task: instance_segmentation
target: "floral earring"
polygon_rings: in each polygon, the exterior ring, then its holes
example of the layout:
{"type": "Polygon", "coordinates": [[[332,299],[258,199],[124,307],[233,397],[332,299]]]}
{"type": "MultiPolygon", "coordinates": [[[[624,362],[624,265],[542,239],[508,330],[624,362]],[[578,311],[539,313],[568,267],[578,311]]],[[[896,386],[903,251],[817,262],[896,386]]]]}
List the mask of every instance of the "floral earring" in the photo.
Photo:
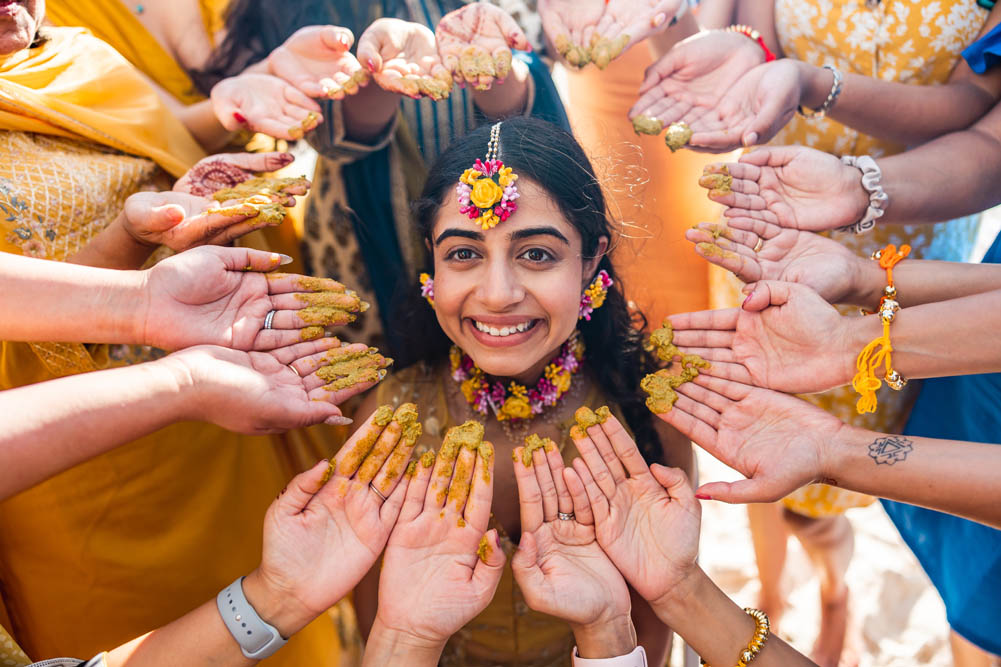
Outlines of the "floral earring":
{"type": "Polygon", "coordinates": [[[431,307],[434,308],[434,279],[427,273],[421,273],[419,277],[419,281],[421,285],[421,296],[425,298],[431,307]]]}
{"type": "Polygon", "coordinates": [[[584,292],[581,297],[579,309],[579,319],[590,321],[592,312],[601,307],[604,303],[609,289],[613,282],[609,275],[605,270],[601,270],[592,282],[584,292]]]}

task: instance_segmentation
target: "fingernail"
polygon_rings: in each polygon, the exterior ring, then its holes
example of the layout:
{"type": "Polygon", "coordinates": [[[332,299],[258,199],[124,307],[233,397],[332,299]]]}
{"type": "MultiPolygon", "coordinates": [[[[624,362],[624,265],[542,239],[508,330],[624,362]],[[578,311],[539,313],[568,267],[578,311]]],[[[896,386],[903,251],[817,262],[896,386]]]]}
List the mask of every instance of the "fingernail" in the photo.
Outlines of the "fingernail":
{"type": "Polygon", "coordinates": [[[495,532],[495,542],[498,548],[501,548],[501,541],[499,533],[495,532]]]}
{"type": "Polygon", "coordinates": [[[758,134],[754,132],[747,134],[744,140],[744,146],[751,146],[756,144],[758,140],[758,134]]]}
{"type": "Polygon", "coordinates": [[[236,121],[242,124],[247,124],[248,122],[247,120],[241,113],[237,112],[233,112],[233,116],[236,121]]]}
{"type": "Polygon", "coordinates": [[[327,419],[326,422],[328,425],[343,426],[347,426],[353,423],[353,419],[341,416],[334,416],[327,419]]]}
{"type": "Polygon", "coordinates": [[[746,306],[751,299],[753,295],[753,292],[752,294],[748,294],[746,298],[744,300],[741,305],[742,308],[746,306]]]}
{"type": "Polygon", "coordinates": [[[695,494],[695,497],[700,500],[712,500],[711,496],[704,494],[695,494]]]}
{"type": "Polygon", "coordinates": [[[370,57],[366,62],[367,67],[368,67],[371,72],[376,72],[376,66],[374,62],[370,57]]]}
{"type": "Polygon", "coordinates": [[[279,160],[284,164],[288,164],[294,161],[295,157],[289,153],[283,153],[279,156],[279,160]]]}
{"type": "Polygon", "coordinates": [[[279,256],[281,259],[279,263],[280,266],[284,266],[290,264],[294,261],[293,258],[287,255],[279,253],[279,256]]]}

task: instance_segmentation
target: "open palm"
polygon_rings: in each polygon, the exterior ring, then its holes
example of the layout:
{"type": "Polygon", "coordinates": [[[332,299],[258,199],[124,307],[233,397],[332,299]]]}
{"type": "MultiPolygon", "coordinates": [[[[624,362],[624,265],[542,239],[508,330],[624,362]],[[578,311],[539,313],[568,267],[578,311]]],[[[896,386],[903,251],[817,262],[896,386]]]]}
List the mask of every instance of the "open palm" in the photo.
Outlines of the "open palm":
{"type": "Polygon", "coordinates": [[[482,3],[474,3],[451,12],[442,18],[435,30],[441,60],[457,84],[469,84],[480,90],[488,90],[495,80],[502,82],[510,73],[512,65],[512,49],[527,51],[531,49],[526,36],[511,16],[498,7],[482,3]]]}
{"type": "Polygon", "coordinates": [[[263,133],[275,138],[289,140],[298,140],[322,122],[321,109],[317,103],[294,86],[283,79],[269,74],[247,72],[236,76],[222,80],[213,87],[210,94],[211,102],[217,119],[224,128],[232,132],[244,129],[263,133]]]}
{"type": "Polygon", "coordinates": [[[595,30],[605,10],[606,4],[604,0],[538,0],[538,10],[546,37],[553,45],[560,56],[571,66],[582,67],[591,61],[590,48],[595,30]]]}
{"type": "Polygon", "coordinates": [[[268,56],[267,62],[270,74],[282,78],[307,96],[314,98],[327,97],[333,99],[340,99],[358,92],[359,88],[368,82],[368,74],[349,50],[354,42],[354,35],[346,28],[327,25],[323,26],[308,26],[298,30],[268,56]]]}
{"type": "Polygon", "coordinates": [[[381,18],[372,23],[359,40],[358,59],[369,67],[377,84],[385,90],[415,98],[425,96],[435,100],[445,99],[449,96],[453,83],[452,77],[440,58],[434,33],[424,25],[393,18],[381,18]]]}
{"type": "Polygon", "coordinates": [[[666,125],[684,119],[691,127],[704,114],[716,108],[724,94],[747,72],[764,62],[764,56],[760,48],[745,36],[737,33],[717,31],[698,34],[677,44],[662,58],[648,69],[640,91],[641,97],[629,112],[630,119],[643,115],[659,119],[666,125]]]}
{"type": "Polygon", "coordinates": [[[716,500],[728,502],[774,502],[802,486],[820,480],[825,466],[825,453],[828,443],[833,442],[843,425],[838,419],[800,399],[780,393],[710,376],[700,376],[691,384],[679,388],[680,396],[672,411],[658,417],[679,430],[716,458],[743,474],[748,479],[731,483],[715,482],[705,484],[697,491],[716,500]]]}
{"type": "Polygon", "coordinates": [[[595,46],[594,61],[600,67],[607,66],[608,62],[650,36],[666,28],[688,0],[608,0],[605,9],[594,31],[597,38],[595,46]],[[602,41],[612,46],[612,50],[602,53],[601,48],[602,41]]]}

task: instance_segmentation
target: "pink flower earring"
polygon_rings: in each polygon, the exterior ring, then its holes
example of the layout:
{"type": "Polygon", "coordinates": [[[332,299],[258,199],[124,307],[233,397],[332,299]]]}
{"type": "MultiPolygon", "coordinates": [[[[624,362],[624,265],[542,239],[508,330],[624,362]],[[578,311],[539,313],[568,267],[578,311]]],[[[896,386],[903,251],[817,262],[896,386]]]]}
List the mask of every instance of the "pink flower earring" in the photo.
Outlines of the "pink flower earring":
{"type": "Polygon", "coordinates": [[[579,319],[590,321],[592,312],[601,307],[604,303],[609,289],[613,282],[609,275],[605,270],[601,270],[582,295],[579,308],[579,319]]]}
{"type": "Polygon", "coordinates": [[[431,307],[434,308],[434,279],[427,273],[421,273],[419,277],[419,281],[421,285],[421,296],[425,298],[431,307]]]}

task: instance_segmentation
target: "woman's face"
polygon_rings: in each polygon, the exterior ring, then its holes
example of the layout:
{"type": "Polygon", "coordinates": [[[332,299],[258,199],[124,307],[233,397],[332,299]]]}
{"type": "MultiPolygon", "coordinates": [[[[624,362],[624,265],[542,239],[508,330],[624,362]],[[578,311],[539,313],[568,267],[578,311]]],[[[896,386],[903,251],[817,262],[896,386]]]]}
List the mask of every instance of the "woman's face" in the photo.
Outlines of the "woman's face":
{"type": "Polygon", "coordinates": [[[33,42],[44,15],[44,0],[0,0],[0,57],[6,56],[26,48],[33,42]]]}
{"type": "MultiPolygon", "coordinates": [[[[488,232],[460,212],[451,199],[442,208],[432,232],[435,275],[434,295],[436,316],[446,335],[469,355],[477,366],[489,375],[514,378],[526,384],[534,382],[577,325],[581,293],[600,259],[582,259],[582,238],[543,189],[525,178],[518,182],[520,194],[518,212],[488,232]]],[[[606,238],[598,246],[598,258],[608,246],[606,238]]]]}

